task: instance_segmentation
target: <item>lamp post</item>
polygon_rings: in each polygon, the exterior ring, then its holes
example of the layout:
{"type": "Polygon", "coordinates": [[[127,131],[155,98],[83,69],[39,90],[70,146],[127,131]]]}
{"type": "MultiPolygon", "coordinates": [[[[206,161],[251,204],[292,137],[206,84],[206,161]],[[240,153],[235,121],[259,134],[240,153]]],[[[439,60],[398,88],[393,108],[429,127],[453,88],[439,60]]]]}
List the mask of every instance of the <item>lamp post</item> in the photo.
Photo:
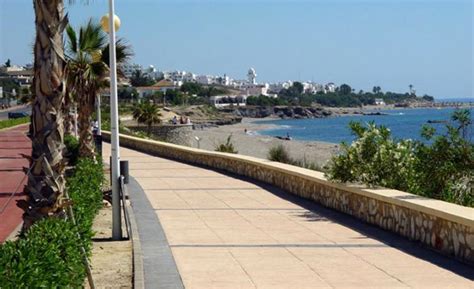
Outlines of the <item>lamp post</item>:
{"type": "Polygon", "coordinates": [[[116,55],[115,40],[115,33],[119,28],[120,24],[120,20],[114,13],[114,0],[109,0],[109,13],[101,18],[101,24],[104,31],[109,33],[110,77],[110,111],[111,118],[110,122],[111,128],[111,171],[112,193],[113,222],[112,227],[112,240],[118,240],[122,239],[121,221],[120,194],[119,189],[119,180],[120,172],[119,161],[120,163],[118,121],[117,88],[116,55]]]}

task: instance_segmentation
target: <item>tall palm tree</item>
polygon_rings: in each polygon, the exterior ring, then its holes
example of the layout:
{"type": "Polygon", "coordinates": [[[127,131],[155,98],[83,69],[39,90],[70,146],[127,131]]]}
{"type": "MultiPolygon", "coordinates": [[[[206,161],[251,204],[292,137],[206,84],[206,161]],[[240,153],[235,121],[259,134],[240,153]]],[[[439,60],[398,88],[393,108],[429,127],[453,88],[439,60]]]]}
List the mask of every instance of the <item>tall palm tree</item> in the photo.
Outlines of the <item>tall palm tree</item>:
{"type": "Polygon", "coordinates": [[[157,105],[148,103],[145,103],[147,102],[136,105],[133,112],[133,117],[138,123],[142,123],[146,125],[147,125],[147,132],[149,136],[151,133],[151,129],[153,124],[161,123],[161,118],[160,120],[161,114],[159,113],[159,109],[157,105]]]}
{"type": "MultiPolygon", "coordinates": [[[[82,157],[95,157],[94,151],[92,129],[90,124],[96,98],[101,89],[108,87],[108,83],[109,69],[108,65],[109,59],[109,49],[107,39],[107,35],[103,32],[99,23],[90,20],[87,24],[80,28],[78,33],[69,25],[66,30],[67,34],[67,51],[66,56],[67,62],[67,78],[68,86],[78,104],[79,114],[79,131],[80,145],[79,152],[82,157]]],[[[121,40],[117,40],[116,49],[117,62],[120,63],[128,59],[131,54],[129,47],[121,40]]]]}
{"type": "Polygon", "coordinates": [[[18,202],[18,206],[25,209],[23,230],[28,229],[33,222],[49,215],[59,214],[63,211],[61,201],[65,186],[64,171],[64,165],[62,156],[63,144],[63,115],[61,109],[66,86],[65,81],[65,70],[66,64],[63,47],[63,32],[68,21],[64,13],[64,0],[33,0],[35,15],[35,25],[36,33],[34,45],[34,76],[32,88],[33,98],[30,131],[30,137],[32,141],[32,151],[28,181],[24,191],[28,196],[27,200],[18,202]]]}

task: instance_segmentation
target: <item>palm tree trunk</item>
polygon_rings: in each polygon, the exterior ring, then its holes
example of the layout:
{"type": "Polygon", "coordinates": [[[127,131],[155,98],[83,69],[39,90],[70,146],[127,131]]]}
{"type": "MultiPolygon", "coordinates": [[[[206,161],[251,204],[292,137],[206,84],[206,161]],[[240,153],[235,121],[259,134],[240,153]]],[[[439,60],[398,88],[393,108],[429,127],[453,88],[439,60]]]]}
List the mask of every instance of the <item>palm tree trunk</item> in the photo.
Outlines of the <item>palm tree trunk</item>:
{"type": "Polygon", "coordinates": [[[151,134],[152,129],[152,125],[150,122],[147,126],[147,135],[150,136],[151,134]]]}
{"type": "Polygon", "coordinates": [[[90,121],[94,106],[95,97],[85,93],[79,97],[79,112],[78,116],[79,130],[79,138],[80,142],[79,153],[81,157],[95,158],[92,129],[90,121]]]}
{"type": "Polygon", "coordinates": [[[71,113],[72,102],[71,93],[66,89],[62,111],[64,116],[64,134],[69,135],[73,134],[73,123],[74,119],[71,113]]]}
{"type": "Polygon", "coordinates": [[[35,96],[33,104],[30,129],[32,144],[32,152],[29,177],[25,190],[28,197],[26,201],[19,202],[18,205],[25,210],[23,230],[28,229],[32,223],[44,217],[63,213],[62,198],[65,186],[64,171],[64,164],[62,155],[63,147],[63,117],[61,109],[65,92],[65,84],[64,73],[65,63],[63,47],[63,31],[68,19],[64,16],[64,4],[62,0],[34,0],[36,35],[34,49],[34,71],[33,92],[35,96]]]}

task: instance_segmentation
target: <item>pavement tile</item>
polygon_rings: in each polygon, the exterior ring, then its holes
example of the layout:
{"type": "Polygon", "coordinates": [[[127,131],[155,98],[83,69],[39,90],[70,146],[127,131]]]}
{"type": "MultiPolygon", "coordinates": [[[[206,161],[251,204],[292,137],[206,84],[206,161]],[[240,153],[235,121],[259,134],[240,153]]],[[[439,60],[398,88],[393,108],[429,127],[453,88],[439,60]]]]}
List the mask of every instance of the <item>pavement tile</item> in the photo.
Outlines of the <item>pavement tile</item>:
{"type": "MultiPolygon", "coordinates": [[[[352,218],[335,212],[328,214],[327,210],[315,205],[309,209],[291,196],[268,186],[263,186],[210,170],[122,149],[123,153],[130,161],[131,173],[141,185],[162,225],[184,284],[188,288],[379,288],[474,288],[467,267],[423,248],[416,249],[418,255],[407,254],[405,250],[391,247],[378,238],[378,233],[371,237],[363,234],[358,228],[366,225],[359,222],[354,227],[352,218]],[[338,219],[345,222],[337,223],[331,214],[338,214],[338,219]]],[[[402,239],[403,248],[413,248],[413,243],[402,239]]],[[[104,150],[106,154],[110,146],[104,144],[104,150]]]]}

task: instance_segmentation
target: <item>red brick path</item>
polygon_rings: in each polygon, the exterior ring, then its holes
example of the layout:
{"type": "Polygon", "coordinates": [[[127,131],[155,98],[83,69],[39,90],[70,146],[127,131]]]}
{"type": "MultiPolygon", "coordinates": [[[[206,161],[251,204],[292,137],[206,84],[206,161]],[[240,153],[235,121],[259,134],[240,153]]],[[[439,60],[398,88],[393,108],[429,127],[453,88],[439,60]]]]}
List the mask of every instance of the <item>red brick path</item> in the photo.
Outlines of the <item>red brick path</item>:
{"type": "Polygon", "coordinates": [[[26,183],[25,174],[22,168],[29,165],[28,160],[22,157],[21,154],[31,155],[31,141],[26,135],[28,128],[28,124],[11,129],[0,131],[0,243],[4,242],[5,240],[15,229],[21,223],[23,211],[16,206],[16,201],[25,197],[23,193],[23,187],[26,183]],[[12,194],[16,189],[16,194],[11,198],[12,194]]]}

